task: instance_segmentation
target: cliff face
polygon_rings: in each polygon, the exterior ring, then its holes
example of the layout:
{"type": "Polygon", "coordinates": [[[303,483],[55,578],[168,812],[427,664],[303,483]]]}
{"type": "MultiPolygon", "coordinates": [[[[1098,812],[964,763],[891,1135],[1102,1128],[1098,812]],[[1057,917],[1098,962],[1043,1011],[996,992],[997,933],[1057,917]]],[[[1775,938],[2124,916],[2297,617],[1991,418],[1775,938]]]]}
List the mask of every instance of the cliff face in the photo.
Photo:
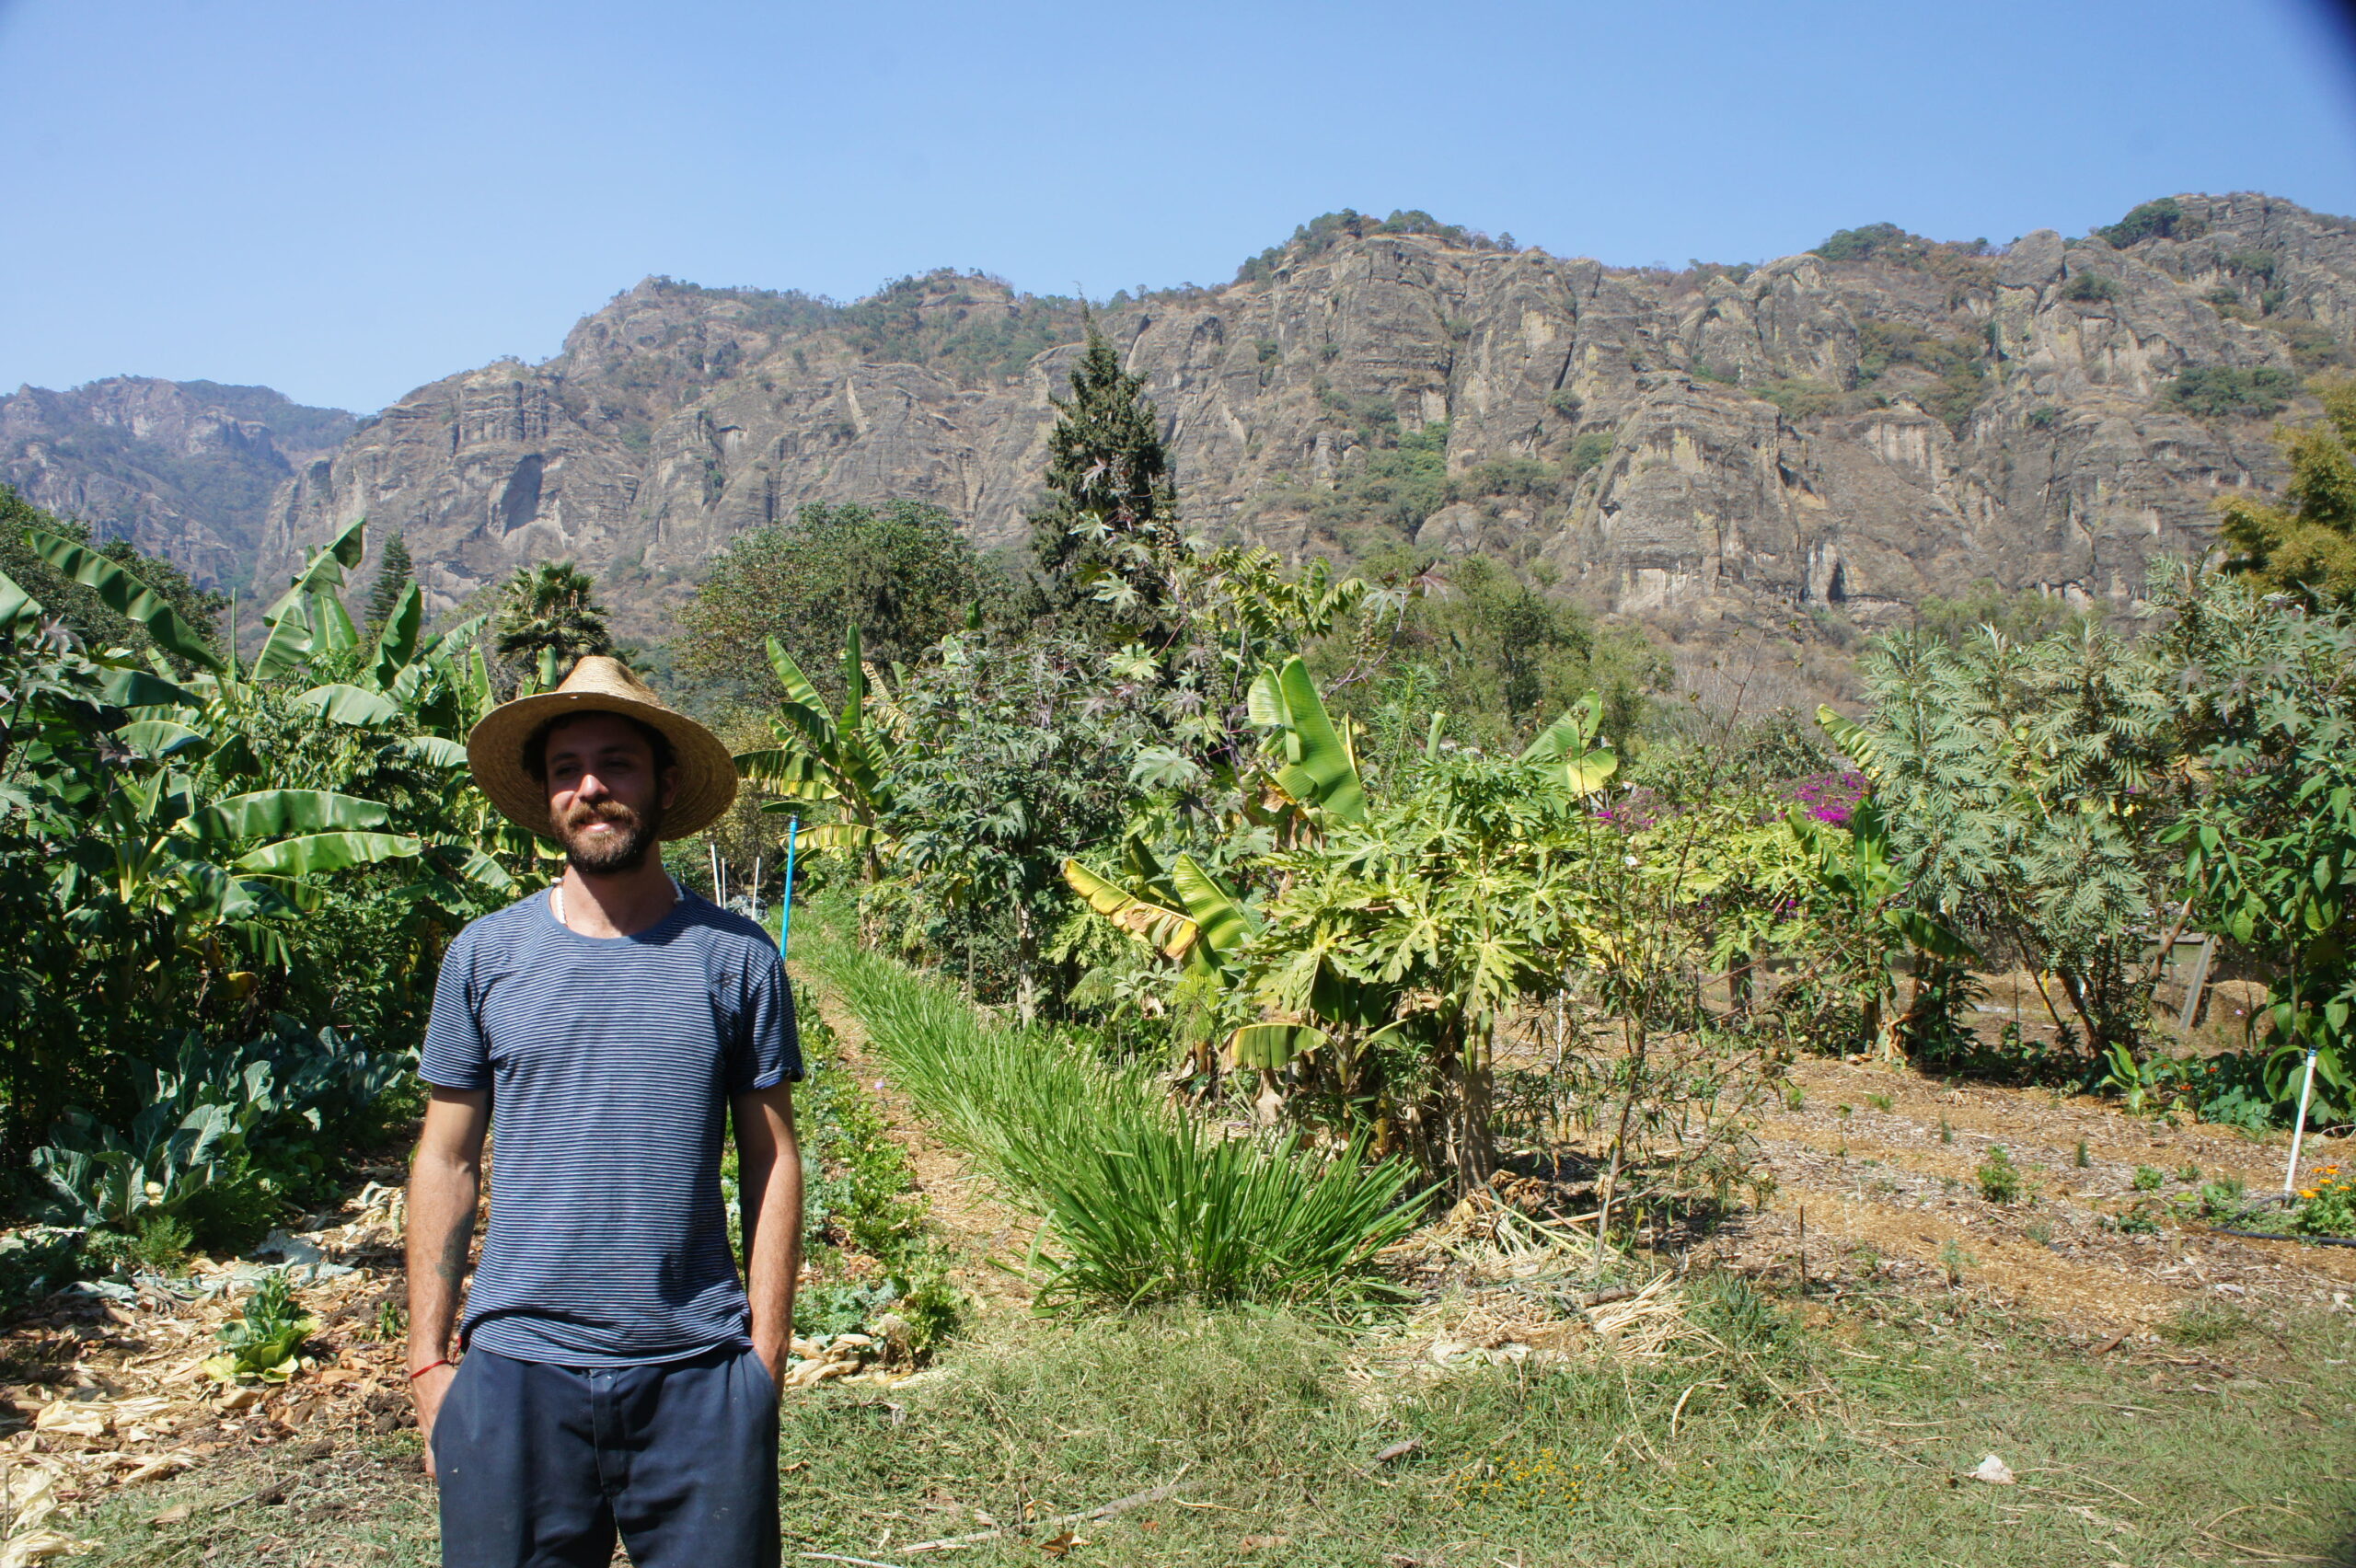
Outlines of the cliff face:
{"type": "Polygon", "coordinates": [[[101,538],[129,537],[141,550],[172,559],[205,587],[242,584],[253,565],[273,499],[296,469],[335,453],[353,426],[347,412],[300,406],[266,388],[120,376],[59,393],[28,386],[0,399],[0,478],[45,511],[91,524],[101,538]]]}
{"type": "MultiPolygon", "coordinates": [[[[2123,247],[2038,230],[1998,256],[1875,230],[1757,268],[1631,271],[1425,234],[1372,232],[1290,248],[1230,286],[1124,301],[1098,317],[1161,409],[1192,528],[1248,536],[1288,552],[1352,553],[1392,540],[1545,563],[1566,592],[1681,630],[1832,613],[1868,626],[1978,579],[2126,604],[2153,556],[2205,548],[2217,493],[2280,480],[2265,418],[2311,370],[2356,361],[2356,225],[2263,196],[2185,197],[2123,247]]],[[[985,546],[1019,539],[1080,325],[1069,303],[1017,296],[991,280],[939,273],[854,306],[647,281],[582,322],[548,363],[501,363],[420,388],[298,471],[274,501],[260,550],[266,581],[354,516],[405,534],[435,608],[446,608],[525,562],[571,556],[602,578],[627,627],[643,635],[729,537],[810,502],[912,496],[949,507],[985,546]]]]}

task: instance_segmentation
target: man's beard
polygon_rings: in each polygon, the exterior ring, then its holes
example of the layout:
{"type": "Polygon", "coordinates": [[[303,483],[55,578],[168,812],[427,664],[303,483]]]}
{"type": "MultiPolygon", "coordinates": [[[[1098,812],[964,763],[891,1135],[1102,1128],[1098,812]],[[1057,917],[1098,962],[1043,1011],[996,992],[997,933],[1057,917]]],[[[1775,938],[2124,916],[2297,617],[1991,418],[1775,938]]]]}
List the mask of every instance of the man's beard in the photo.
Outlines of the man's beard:
{"type": "Polygon", "coordinates": [[[642,813],[613,802],[601,807],[577,806],[562,823],[560,835],[571,867],[587,875],[606,875],[632,872],[640,869],[656,842],[664,815],[659,805],[652,805],[642,813]],[[589,837],[583,830],[599,821],[615,824],[620,831],[589,837]]]}

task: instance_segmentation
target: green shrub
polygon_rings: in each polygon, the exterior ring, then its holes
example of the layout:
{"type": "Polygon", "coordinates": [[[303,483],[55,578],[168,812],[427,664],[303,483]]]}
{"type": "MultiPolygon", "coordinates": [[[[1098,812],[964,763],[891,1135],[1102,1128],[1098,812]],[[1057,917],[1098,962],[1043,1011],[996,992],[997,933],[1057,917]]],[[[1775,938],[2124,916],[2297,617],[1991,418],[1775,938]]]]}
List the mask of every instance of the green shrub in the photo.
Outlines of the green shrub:
{"type": "Polygon", "coordinates": [[[1816,379],[1807,377],[1786,377],[1767,383],[1753,389],[1755,395],[1777,407],[1786,418],[1796,421],[1833,410],[1839,405],[1841,395],[1838,390],[1816,379]]]}
{"type": "Polygon", "coordinates": [[[2060,407],[2049,404],[2036,407],[2027,412],[2025,421],[2028,428],[2041,431],[2052,429],[2059,421],[2063,412],[2060,407]]]}
{"type": "Polygon", "coordinates": [[[1548,394],[1545,405],[1553,412],[1566,420],[1576,421],[1579,418],[1584,403],[1577,394],[1568,388],[1558,387],[1548,394]]]}
{"type": "Polygon", "coordinates": [[[2092,303],[2114,301],[2119,297],[2120,290],[2116,281],[2101,274],[2082,271],[2073,274],[2062,291],[2062,299],[2081,303],[2092,303]]]}
{"type": "Polygon", "coordinates": [[[2206,232],[2206,226],[2198,220],[2188,218],[2181,204],[2173,198],[2163,198],[2135,206],[2117,224],[2098,228],[2094,232],[2115,248],[2123,248],[2145,239],[2155,237],[2192,238],[2206,232]]]}
{"type": "Polygon", "coordinates": [[[2234,253],[2223,258],[2223,264],[2228,270],[2240,274],[2272,280],[2278,265],[2278,258],[2271,252],[2253,250],[2234,253]]]}
{"type": "Polygon", "coordinates": [[[2131,1180],[2132,1189],[2139,1192],[2157,1191],[2165,1180],[2164,1172],[2154,1168],[2138,1164],[2131,1180]]]}
{"type": "Polygon", "coordinates": [[[1566,466],[1570,474],[1575,477],[1582,475],[1600,466],[1609,458],[1616,444],[1616,433],[1610,431],[1589,431],[1579,435],[1574,444],[1566,466]]]}
{"type": "Polygon", "coordinates": [[[1366,1165],[1355,1147],[1326,1159],[1292,1139],[1238,1137],[1168,1104],[1150,1072],[1112,1069],[1063,1040],[986,1026],[953,991],[876,956],[827,941],[811,951],[868,1026],[871,1044],[945,1141],[974,1158],[1011,1199],[1045,1221],[1034,1256],[1045,1274],[1039,1299],[1047,1307],[1126,1307],[1178,1299],[1344,1308],[1399,1294],[1375,1268],[1375,1253],[1408,1232],[1422,1204],[1411,1192],[1412,1170],[1397,1162],[1366,1165]]]}
{"type": "Polygon", "coordinates": [[[94,1265],[110,1272],[120,1270],[150,1272],[166,1274],[177,1274],[186,1262],[195,1236],[187,1222],[167,1214],[152,1213],[142,1217],[129,1235],[117,1231],[93,1231],[84,1247],[84,1256],[94,1265]]]}
{"type": "Polygon", "coordinates": [[[2022,1174],[2011,1159],[2005,1147],[2000,1145],[1992,1147],[1975,1172],[1980,1193],[1987,1202],[2010,1205],[2023,1194],[2024,1187],[2022,1174]]]}
{"type": "Polygon", "coordinates": [[[2266,418],[2280,412],[2298,390],[2297,379],[2291,372],[2271,366],[2248,367],[2201,366],[2186,369],[2168,386],[2167,401],[2200,418],[2234,417],[2266,418]]]}

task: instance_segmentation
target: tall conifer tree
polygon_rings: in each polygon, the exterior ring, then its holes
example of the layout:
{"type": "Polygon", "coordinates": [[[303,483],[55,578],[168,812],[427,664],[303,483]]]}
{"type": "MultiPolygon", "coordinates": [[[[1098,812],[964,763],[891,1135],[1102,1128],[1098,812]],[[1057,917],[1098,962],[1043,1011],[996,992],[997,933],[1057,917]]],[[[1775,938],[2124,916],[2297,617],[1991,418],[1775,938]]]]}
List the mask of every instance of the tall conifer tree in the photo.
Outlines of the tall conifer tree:
{"type": "Polygon", "coordinates": [[[1077,622],[1093,634],[1125,640],[1159,623],[1167,594],[1163,567],[1170,555],[1183,549],[1167,455],[1159,434],[1157,411],[1142,395],[1144,379],[1123,370],[1118,354],[1091,318],[1086,349],[1070,376],[1070,396],[1053,399],[1059,419],[1049,439],[1048,502],[1033,516],[1032,552],[1052,615],[1077,622]]]}
{"type": "Polygon", "coordinates": [[[391,617],[404,591],[413,578],[413,564],[402,533],[394,533],[387,539],[367,607],[365,621],[371,634],[379,632],[391,617]]]}

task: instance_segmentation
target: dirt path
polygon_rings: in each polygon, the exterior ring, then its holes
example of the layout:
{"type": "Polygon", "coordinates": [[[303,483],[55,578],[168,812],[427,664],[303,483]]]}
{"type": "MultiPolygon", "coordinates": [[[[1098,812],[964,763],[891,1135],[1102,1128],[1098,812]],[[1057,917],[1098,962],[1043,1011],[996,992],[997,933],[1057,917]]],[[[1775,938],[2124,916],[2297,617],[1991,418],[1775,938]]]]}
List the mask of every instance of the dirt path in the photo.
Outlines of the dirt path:
{"type": "MultiPolygon", "coordinates": [[[[2172,1211],[2204,1182],[2237,1178],[2254,1196],[2280,1189],[2288,1135],[2253,1141],[2228,1128],[2130,1117],[2112,1103],[2031,1090],[1951,1084],[1908,1070],[1814,1059],[1796,1064],[1790,1076],[1802,1099],[1768,1113],[1759,1131],[1762,1155],[1779,1187],[1768,1208],[1731,1224],[1718,1246],[1739,1266],[1796,1271],[1804,1260],[1811,1277],[1946,1283],[1950,1262],[1959,1262],[1961,1279],[2089,1336],[2157,1329],[2198,1300],[2255,1309],[2346,1309],[2356,1293],[2356,1250],[2224,1238],[2172,1211]],[[2019,1172],[2022,1196],[2006,1204],[1983,1198],[1977,1173],[1999,1145],[2019,1172]],[[2157,1186],[2137,1187],[2138,1169],[2160,1174],[2157,1186]]],[[[2309,1139],[2302,1168],[2356,1159],[2356,1140],[2309,1139]]]]}
{"type": "Polygon", "coordinates": [[[889,1137],[901,1147],[929,1204],[929,1223],[958,1261],[952,1273],[959,1286],[989,1304],[1029,1305],[1032,1288],[1020,1275],[994,1264],[993,1260],[1019,1261],[1029,1251],[1036,1221],[996,1199],[963,1159],[931,1139],[907,1097],[868,1055],[868,1031],[837,989],[810,965],[797,965],[794,987],[833,1031],[846,1064],[880,1101],[889,1137]]]}

